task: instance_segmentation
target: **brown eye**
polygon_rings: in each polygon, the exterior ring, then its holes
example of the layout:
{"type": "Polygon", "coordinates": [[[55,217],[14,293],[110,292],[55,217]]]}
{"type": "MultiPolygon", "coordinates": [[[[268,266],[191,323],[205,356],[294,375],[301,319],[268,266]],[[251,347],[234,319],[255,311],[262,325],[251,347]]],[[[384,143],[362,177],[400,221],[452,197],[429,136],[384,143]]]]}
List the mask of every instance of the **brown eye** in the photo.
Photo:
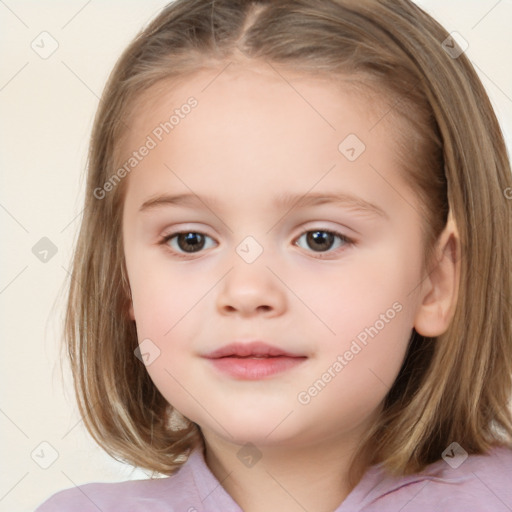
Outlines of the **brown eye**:
{"type": "Polygon", "coordinates": [[[324,230],[307,230],[298,238],[297,243],[302,239],[305,238],[308,248],[315,252],[320,252],[320,253],[329,251],[334,248],[335,249],[351,243],[349,239],[340,233],[324,230]],[[335,247],[336,239],[341,240],[335,247]]]}
{"type": "Polygon", "coordinates": [[[198,252],[205,248],[207,244],[207,240],[212,238],[208,236],[197,232],[183,232],[177,233],[165,237],[163,242],[167,244],[176,252],[182,254],[184,253],[191,254],[198,252]]]}
{"type": "Polygon", "coordinates": [[[306,234],[307,243],[314,251],[320,251],[329,250],[332,246],[334,240],[334,236],[332,233],[324,231],[311,231],[306,234]]]}

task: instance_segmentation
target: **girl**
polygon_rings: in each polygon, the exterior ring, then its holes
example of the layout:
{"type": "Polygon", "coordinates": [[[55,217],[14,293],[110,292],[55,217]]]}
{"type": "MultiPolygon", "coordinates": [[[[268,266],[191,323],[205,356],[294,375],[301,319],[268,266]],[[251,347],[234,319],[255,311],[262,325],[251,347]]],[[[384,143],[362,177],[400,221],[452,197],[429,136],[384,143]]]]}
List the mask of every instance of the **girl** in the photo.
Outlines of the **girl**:
{"type": "Polygon", "coordinates": [[[114,69],[100,103],[91,144],[86,205],[74,262],[66,324],[68,346],[81,413],[93,438],[114,457],[168,477],[111,484],[87,484],[55,494],[37,511],[338,511],[511,511],[512,417],[508,404],[512,388],[512,178],[502,135],[484,88],[456,40],[410,0],[283,0],[178,0],[167,7],[129,46],[114,69]]]}

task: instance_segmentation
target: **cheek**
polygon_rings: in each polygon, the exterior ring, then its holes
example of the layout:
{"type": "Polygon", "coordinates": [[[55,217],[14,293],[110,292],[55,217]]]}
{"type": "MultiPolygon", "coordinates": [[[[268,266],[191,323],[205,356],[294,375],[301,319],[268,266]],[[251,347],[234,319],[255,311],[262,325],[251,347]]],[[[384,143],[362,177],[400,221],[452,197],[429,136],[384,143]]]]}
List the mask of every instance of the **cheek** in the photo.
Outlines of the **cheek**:
{"type": "Polygon", "coordinates": [[[418,297],[413,293],[421,279],[420,264],[420,252],[412,245],[394,240],[379,250],[358,251],[346,258],[344,267],[340,269],[322,270],[323,274],[316,272],[310,272],[311,277],[297,282],[298,296],[306,297],[309,308],[318,318],[317,325],[321,328],[320,318],[323,321],[326,335],[338,336],[341,342],[351,340],[366,329],[376,324],[380,329],[383,321],[387,331],[390,325],[403,325],[412,330],[415,309],[418,304],[418,297]]]}
{"type": "Polygon", "coordinates": [[[318,362],[308,381],[297,392],[296,399],[303,413],[324,418],[326,430],[333,425],[346,430],[355,428],[379,408],[396,379],[402,365],[407,349],[411,333],[411,317],[398,300],[393,303],[377,301],[374,305],[366,303],[366,308],[352,304],[332,319],[331,324],[338,335],[323,337],[323,357],[318,362]]]}
{"type": "Polygon", "coordinates": [[[190,397],[186,391],[193,390],[193,396],[202,401],[201,388],[197,389],[197,382],[201,382],[201,376],[193,374],[194,349],[205,323],[198,322],[198,318],[206,318],[205,303],[201,300],[212,286],[188,278],[181,273],[170,273],[168,268],[160,268],[156,265],[145,267],[141,266],[133,273],[132,292],[137,335],[140,344],[145,344],[150,354],[154,354],[146,369],[153,382],[167,401],[186,416],[190,414],[190,397]]]}
{"type": "Polygon", "coordinates": [[[139,336],[163,338],[194,310],[211,287],[210,283],[205,280],[195,279],[186,272],[180,272],[180,268],[175,265],[171,267],[161,257],[161,261],[154,261],[149,264],[145,262],[128,270],[132,295],[135,319],[139,336]]]}
{"type": "Polygon", "coordinates": [[[420,280],[420,266],[415,263],[419,258],[419,251],[406,245],[391,245],[378,253],[366,255],[360,252],[356,261],[351,261],[350,272],[343,272],[338,276],[331,276],[329,282],[337,284],[319,290],[312,281],[300,291],[310,299],[307,305],[323,320],[324,326],[314,318],[318,331],[324,334],[318,339],[318,346],[327,355],[327,366],[323,360],[322,366],[317,369],[318,377],[327,370],[337,375],[331,388],[335,396],[344,396],[343,400],[361,399],[361,405],[368,399],[371,404],[373,396],[379,402],[392,385],[401,367],[411,336],[418,299],[413,292],[420,280]],[[358,397],[346,392],[348,388],[353,391],[354,387],[364,394],[358,397]],[[365,389],[370,394],[363,400],[365,389]]]}

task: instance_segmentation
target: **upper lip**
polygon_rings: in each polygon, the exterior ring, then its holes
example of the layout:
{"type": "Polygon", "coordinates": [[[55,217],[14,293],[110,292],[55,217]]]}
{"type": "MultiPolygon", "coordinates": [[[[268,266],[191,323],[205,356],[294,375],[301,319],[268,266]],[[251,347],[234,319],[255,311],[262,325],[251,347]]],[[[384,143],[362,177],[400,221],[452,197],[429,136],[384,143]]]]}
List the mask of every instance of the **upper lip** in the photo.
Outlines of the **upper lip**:
{"type": "Polygon", "coordinates": [[[306,357],[303,355],[297,354],[286,351],[261,341],[254,341],[250,342],[237,342],[231,343],[209,353],[203,357],[214,359],[225,357],[276,357],[280,356],[285,357],[306,357]]]}

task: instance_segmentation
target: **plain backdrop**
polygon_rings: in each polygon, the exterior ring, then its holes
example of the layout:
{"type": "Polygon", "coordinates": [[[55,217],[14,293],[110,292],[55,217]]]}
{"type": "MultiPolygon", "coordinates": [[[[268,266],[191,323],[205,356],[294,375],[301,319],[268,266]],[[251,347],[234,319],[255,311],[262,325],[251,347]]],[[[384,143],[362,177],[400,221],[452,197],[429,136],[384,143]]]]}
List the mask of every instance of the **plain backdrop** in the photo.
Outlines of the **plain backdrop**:
{"type": "MultiPolygon", "coordinates": [[[[0,192],[0,223],[2,231],[2,261],[0,267],[0,302],[2,321],[0,416],[1,449],[0,456],[0,511],[31,511],[48,496],[61,489],[92,481],[116,481],[146,477],[145,473],[111,459],[91,440],[78,416],[71,382],[66,366],[61,372],[59,350],[67,273],[82,207],[86,153],[93,117],[107,76],[121,52],[133,37],[167,2],[163,0],[88,0],[44,1],[0,0],[1,51],[0,84],[1,133],[0,142],[1,187],[0,192]]],[[[469,44],[466,53],[474,64],[490,96],[510,148],[512,144],[512,40],[510,36],[512,0],[420,0],[419,4],[451,31],[458,31],[469,44]]]]}

